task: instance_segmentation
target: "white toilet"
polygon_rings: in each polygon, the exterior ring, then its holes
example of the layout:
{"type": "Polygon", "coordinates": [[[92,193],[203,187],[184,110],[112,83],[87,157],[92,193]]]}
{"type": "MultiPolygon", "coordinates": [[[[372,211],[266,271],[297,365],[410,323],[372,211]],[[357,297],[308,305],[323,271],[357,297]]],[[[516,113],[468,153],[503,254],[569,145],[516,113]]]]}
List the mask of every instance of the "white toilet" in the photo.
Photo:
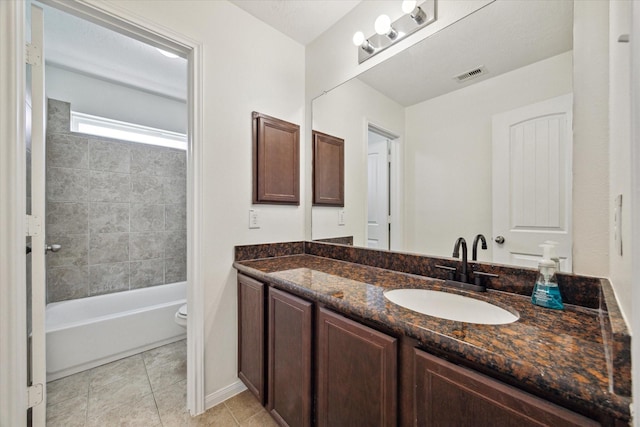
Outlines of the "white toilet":
{"type": "Polygon", "coordinates": [[[175,314],[175,322],[179,325],[185,328],[187,327],[187,304],[183,304],[178,310],[175,314]]]}

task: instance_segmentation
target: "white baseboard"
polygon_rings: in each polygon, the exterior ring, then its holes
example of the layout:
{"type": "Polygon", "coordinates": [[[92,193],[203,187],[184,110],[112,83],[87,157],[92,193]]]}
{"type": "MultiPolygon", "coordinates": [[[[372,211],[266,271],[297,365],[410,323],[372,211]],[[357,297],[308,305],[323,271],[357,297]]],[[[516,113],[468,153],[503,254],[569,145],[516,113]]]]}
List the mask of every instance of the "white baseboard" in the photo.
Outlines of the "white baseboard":
{"type": "Polygon", "coordinates": [[[238,394],[247,389],[247,388],[242,381],[238,380],[237,381],[210,394],[205,397],[205,410],[209,409],[238,394]]]}

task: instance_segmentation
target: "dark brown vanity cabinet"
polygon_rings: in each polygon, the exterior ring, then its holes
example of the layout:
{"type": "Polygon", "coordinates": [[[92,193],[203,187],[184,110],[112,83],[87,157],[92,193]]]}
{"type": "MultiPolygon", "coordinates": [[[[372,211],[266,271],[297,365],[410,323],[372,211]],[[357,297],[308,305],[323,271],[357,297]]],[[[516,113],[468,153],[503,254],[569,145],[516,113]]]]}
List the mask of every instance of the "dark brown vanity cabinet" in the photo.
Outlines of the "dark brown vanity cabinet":
{"type": "Polygon", "coordinates": [[[238,363],[238,376],[261,403],[265,404],[265,299],[265,293],[266,285],[242,274],[238,274],[238,363]]]}
{"type": "Polygon", "coordinates": [[[357,426],[397,426],[397,340],[389,336],[327,310],[319,307],[317,319],[317,425],[322,427],[357,426]]]}
{"type": "Polygon", "coordinates": [[[268,389],[267,408],[276,421],[283,426],[302,427],[311,426],[312,420],[312,390],[311,386],[312,364],[312,326],[313,304],[282,291],[269,287],[268,320],[268,389]]]}
{"type": "Polygon", "coordinates": [[[422,351],[415,349],[415,404],[416,426],[453,427],[487,427],[502,426],[506,427],[551,426],[600,426],[597,422],[476,372],[451,363],[422,351]]]}

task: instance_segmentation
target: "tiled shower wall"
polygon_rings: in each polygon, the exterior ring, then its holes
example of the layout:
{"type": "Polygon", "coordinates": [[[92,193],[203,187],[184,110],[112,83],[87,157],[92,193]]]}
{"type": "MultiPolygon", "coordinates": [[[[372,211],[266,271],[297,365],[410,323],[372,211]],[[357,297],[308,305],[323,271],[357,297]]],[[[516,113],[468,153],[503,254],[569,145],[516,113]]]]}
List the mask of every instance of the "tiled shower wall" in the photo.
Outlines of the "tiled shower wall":
{"type": "Polygon", "coordinates": [[[53,302],[110,293],[186,280],[186,155],[184,151],[69,132],[70,104],[50,99],[48,103],[46,170],[47,196],[46,212],[47,244],[60,244],[63,248],[57,253],[49,252],[47,256],[47,301],[53,302]]]}

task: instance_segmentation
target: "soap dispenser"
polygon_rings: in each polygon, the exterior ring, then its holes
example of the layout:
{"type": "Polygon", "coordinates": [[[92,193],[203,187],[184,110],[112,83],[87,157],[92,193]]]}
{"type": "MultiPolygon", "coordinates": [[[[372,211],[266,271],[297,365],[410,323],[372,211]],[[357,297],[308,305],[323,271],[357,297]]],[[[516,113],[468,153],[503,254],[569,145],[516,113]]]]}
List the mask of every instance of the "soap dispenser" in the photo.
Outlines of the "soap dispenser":
{"type": "Polygon", "coordinates": [[[556,274],[557,266],[556,262],[552,260],[552,249],[555,245],[547,244],[542,244],[543,252],[543,257],[539,263],[539,275],[532,294],[531,301],[533,304],[554,309],[563,309],[564,307],[557,282],[556,274]]]}

